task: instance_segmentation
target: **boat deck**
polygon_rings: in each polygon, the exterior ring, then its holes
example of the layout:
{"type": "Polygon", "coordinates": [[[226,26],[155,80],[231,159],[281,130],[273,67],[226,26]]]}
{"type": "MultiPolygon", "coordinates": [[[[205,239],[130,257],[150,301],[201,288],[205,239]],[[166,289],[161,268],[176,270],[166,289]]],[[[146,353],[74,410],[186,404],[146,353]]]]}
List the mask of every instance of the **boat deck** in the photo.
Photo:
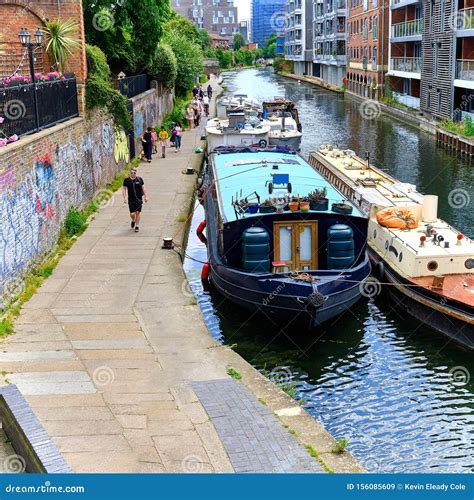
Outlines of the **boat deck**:
{"type": "Polygon", "coordinates": [[[449,298],[469,305],[470,306],[474,307],[474,275],[466,274],[455,274],[451,275],[445,275],[444,280],[443,289],[438,289],[433,287],[433,276],[426,276],[411,278],[409,279],[415,284],[430,289],[441,297],[449,298]]]}

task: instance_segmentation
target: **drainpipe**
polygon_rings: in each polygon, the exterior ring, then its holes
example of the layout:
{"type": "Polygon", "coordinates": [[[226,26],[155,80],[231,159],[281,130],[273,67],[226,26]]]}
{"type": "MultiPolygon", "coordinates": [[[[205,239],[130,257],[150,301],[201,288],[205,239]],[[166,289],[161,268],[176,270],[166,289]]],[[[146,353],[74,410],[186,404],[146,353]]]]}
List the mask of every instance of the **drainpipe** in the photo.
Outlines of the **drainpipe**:
{"type": "MultiPolygon", "coordinates": [[[[384,38],[385,32],[385,0],[383,0],[382,5],[382,51],[381,49],[382,55],[382,66],[381,87],[382,95],[385,95],[385,74],[384,61],[385,49],[384,51],[385,46],[385,42],[384,38]]],[[[389,65],[389,61],[387,59],[387,70],[389,65]]],[[[387,42],[388,44],[390,43],[390,39],[389,37],[387,42]]],[[[391,0],[387,0],[388,3],[391,0]]]]}

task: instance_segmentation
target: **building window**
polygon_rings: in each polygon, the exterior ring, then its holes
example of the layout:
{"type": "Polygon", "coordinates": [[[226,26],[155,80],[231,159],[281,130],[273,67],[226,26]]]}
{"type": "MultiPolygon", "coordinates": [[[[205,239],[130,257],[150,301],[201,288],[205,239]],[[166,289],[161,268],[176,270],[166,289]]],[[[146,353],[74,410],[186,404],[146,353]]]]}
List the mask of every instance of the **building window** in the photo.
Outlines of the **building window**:
{"type": "Polygon", "coordinates": [[[440,8],[441,18],[440,22],[441,32],[444,32],[445,30],[446,15],[445,12],[445,0],[440,0],[440,8]]]}
{"type": "Polygon", "coordinates": [[[440,90],[441,89],[437,89],[437,114],[440,115],[441,111],[441,98],[442,94],[440,90]]]}
{"type": "Polygon", "coordinates": [[[372,39],[375,40],[378,38],[378,16],[374,16],[373,20],[372,31],[372,39]]]}

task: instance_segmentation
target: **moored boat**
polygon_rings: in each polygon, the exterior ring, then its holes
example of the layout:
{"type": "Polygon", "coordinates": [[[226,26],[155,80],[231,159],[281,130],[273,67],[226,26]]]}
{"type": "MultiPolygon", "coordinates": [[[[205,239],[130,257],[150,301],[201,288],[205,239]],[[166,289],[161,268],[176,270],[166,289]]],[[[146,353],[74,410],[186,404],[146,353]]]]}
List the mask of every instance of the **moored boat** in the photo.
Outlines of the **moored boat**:
{"type": "Polygon", "coordinates": [[[223,96],[217,100],[216,110],[218,118],[226,118],[228,113],[236,110],[253,109],[259,112],[263,111],[262,110],[262,106],[260,102],[255,98],[244,94],[233,94],[235,95],[223,96]]]}
{"type": "Polygon", "coordinates": [[[270,101],[264,101],[262,105],[263,109],[262,117],[265,123],[269,124],[271,128],[269,135],[270,145],[279,146],[287,146],[299,151],[302,138],[302,127],[296,107],[290,100],[282,97],[276,97],[270,101]]]}
{"type": "Polygon", "coordinates": [[[376,276],[380,281],[386,284],[385,288],[399,308],[460,344],[474,350],[474,242],[442,220],[437,217],[437,197],[424,195],[416,191],[416,186],[398,181],[384,172],[357,157],[353,151],[336,149],[329,145],[322,145],[319,151],[310,153],[309,163],[350,200],[369,218],[368,242],[369,253],[376,276]]]}
{"type": "Polygon", "coordinates": [[[221,148],[211,151],[205,173],[202,199],[206,215],[206,231],[211,284],[222,294],[237,304],[268,316],[271,325],[276,323],[281,327],[297,324],[312,328],[346,311],[360,298],[364,283],[370,273],[370,265],[366,251],[367,219],[351,205],[345,213],[335,212],[328,207],[328,200],[338,203],[343,196],[295,153],[287,148],[221,148]],[[309,198],[296,195],[318,190],[327,195],[326,205],[311,211],[309,198]]]}

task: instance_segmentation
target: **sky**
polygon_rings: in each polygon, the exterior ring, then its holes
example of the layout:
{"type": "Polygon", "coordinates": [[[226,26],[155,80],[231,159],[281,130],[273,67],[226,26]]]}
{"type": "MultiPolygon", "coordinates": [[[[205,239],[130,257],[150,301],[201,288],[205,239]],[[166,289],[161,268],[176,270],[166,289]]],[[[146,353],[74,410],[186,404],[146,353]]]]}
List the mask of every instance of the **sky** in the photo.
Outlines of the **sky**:
{"type": "Polygon", "coordinates": [[[242,20],[249,20],[250,18],[250,4],[251,0],[234,0],[234,4],[238,9],[238,17],[239,21],[242,20]]]}

